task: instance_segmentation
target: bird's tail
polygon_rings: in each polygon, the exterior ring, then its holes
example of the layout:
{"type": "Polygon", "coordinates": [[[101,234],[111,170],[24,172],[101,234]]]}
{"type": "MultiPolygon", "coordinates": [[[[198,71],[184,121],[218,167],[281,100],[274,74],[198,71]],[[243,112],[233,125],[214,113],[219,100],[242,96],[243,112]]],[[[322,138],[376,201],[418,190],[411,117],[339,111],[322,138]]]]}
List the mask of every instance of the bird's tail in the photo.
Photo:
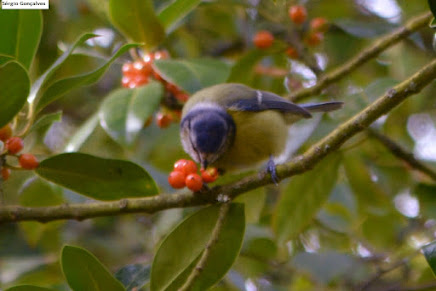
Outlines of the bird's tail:
{"type": "Polygon", "coordinates": [[[307,110],[311,112],[326,112],[333,111],[339,109],[343,106],[344,103],[339,101],[334,101],[330,102],[318,103],[313,103],[299,104],[299,106],[300,106],[307,110]]]}

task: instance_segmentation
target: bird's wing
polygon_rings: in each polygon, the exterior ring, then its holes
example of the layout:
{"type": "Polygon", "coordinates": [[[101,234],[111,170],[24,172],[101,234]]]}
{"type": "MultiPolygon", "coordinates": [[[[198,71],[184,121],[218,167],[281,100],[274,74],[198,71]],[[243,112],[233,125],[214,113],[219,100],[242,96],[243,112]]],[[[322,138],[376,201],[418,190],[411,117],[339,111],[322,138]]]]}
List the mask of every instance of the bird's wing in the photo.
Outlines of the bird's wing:
{"type": "Polygon", "coordinates": [[[307,110],[302,107],[287,100],[273,93],[259,90],[253,90],[253,94],[250,94],[250,96],[245,96],[245,98],[232,98],[226,105],[228,110],[237,111],[247,111],[256,112],[268,110],[276,110],[282,112],[300,116],[306,118],[310,118],[311,114],[307,110]]]}

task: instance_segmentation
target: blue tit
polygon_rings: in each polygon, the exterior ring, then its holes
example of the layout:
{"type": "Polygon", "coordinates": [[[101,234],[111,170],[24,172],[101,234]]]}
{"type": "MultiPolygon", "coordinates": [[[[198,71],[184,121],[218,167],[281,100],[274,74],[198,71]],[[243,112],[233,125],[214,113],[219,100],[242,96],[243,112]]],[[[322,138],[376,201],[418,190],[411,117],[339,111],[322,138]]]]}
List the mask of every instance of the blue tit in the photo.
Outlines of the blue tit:
{"type": "Polygon", "coordinates": [[[343,102],[329,102],[313,104],[295,104],[273,93],[254,89],[241,84],[226,83],[213,86],[201,90],[192,95],[183,108],[180,134],[184,150],[198,163],[204,168],[211,166],[218,168],[221,172],[248,169],[253,168],[269,160],[268,165],[268,171],[275,175],[275,166],[272,158],[280,155],[284,150],[286,145],[289,125],[302,118],[310,118],[313,111],[325,112],[338,109],[342,106],[343,102]]]}

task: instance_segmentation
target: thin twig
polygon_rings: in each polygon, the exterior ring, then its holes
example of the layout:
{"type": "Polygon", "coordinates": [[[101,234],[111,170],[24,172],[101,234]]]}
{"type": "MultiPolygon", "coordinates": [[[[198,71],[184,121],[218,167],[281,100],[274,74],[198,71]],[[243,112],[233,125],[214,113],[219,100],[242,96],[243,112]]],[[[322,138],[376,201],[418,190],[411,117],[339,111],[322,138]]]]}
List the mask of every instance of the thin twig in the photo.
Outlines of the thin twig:
{"type": "Polygon", "coordinates": [[[388,137],[371,128],[368,128],[367,131],[371,137],[373,137],[386,147],[391,153],[400,159],[406,162],[408,165],[426,175],[435,181],[436,181],[436,171],[431,168],[415,158],[414,155],[403,148],[394,141],[388,137]]]}
{"type": "Polygon", "coordinates": [[[191,289],[196,280],[203,270],[210,256],[212,248],[215,246],[219,239],[219,236],[223,227],[225,220],[230,208],[230,202],[224,202],[221,206],[219,210],[219,215],[216,223],[213,230],[210,238],[206,245],[204,250],[199,260],[189,276],[186,281],[178,291],[187,291],[191,289]]]}
{"type": "MultiPolygon", "coordinates": [[[[185,193],[169,195],[163,194],[146,198],[126,199],[110,202],[98,202],[86,204],[76,204],[33,208],[12,205],[0,207],[0,223],[30,220],[45,222],[62,219],[75,219],[80,220],[93,217],[116,215],[128,213],[152,213],[166,209],[186,207],[209,204],[218,203],[217,197],[223,194],[231,199],[243,193],[272,183],[271,175],[263,175],[253,174],[238,181],[224,185],[215,187],[202,193],[185,193]]],[[[409,97],[419,92],[432,81],[436,78],[436,61],[435,59],[412,76],[391,89],[374,102],[350,119],[342,124],[316,144],[312,146],[303,154],[284,164],[277,166],[277,177],[282,179],[308,171],[329,154],[339,149],[345,142],[358,133],[364,130],[373,122],[391,110],[409,97]]]]}
{"type": "Polygon", "coordinates": [[[372,45],[363,50],[357,55],[339,67],[329,73],[322,76],[318,82],[312,87],[299,90],[287,97],[291,100],[295,101],[299,101],[303,99],[320,93],[325,88],[331,84],[334,83],[343,78],[362,65],[372,59],[391,46],[397,43],[419,29],[426,26],[433,17],[431,13],[425,13],[412,19],[405,24],[405,26],[399,28],[375,41],[372,45]]]}

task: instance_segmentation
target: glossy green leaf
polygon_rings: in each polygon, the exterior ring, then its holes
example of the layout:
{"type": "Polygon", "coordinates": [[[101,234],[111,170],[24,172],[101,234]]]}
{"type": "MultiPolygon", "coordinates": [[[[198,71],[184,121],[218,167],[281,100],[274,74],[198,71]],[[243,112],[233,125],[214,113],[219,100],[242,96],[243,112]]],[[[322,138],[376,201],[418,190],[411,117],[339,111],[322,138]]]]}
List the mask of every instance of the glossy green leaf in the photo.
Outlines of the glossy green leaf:
{"type": "Polygon", "coordinates": [[[10,61],[0,67],[0,128],[2,127],[12,120],[17,113],[22,109],[26,102],[27,97],[29,93],[30,81],[26,71],[17,61],[10,61]]]}
{"type": "Polygon", "coordinates": [[[8,55],[0,54],[0,66],[6,63],[7,62],[14,60],[14,57],[8,55]]]}
{"type": "Polygon", "coordinates": [[[432,0],[428,0],[428,4],[431,11],[434,17],[436,17],[436,1],[432,0]]]}
{"type": "Polygon", "coordinates": [[[38,10],[4,10],[0,9],[0,27],[8,29],[2,29],[0,45],[0,54],[3,54],[12,56],[28,70],[36,53],[42,33],[42,13],[38,10]]]}
{"type": "Polygon", "coordinates": [[[429,26],[431,28],[435,29],[436,27],[436,19],[434,18],[433,18],[430,23],[429,26]]]}
{"type": "Polygon", "coordinates": [[[182,88],[187,92],[192,94],[201,89],[207,87],[217,84],[223,83],[227,80],[230,73],[230,65],[224,62],[216,59],[202,58],[204,59],[176,60],[158,60],[154,62],[154,67],[164,79],[182,88]]]}
{"type": "Polygon", "coordinates": [[[147,172],[139,166],[131,162],[120,160],[106,159],[80,153],[66,153],[54,156],[42,161],[36,171],[38,175],[48,180],[89,197],[100,200],[113,200],[131,197],[143,197],[157,194],[158,190],[153,180],[147,172]]]}
{"type": "Polygon", "coordinates": [[[41,90],[46,84],[50,82],[53,75],[60,67],[72,53],[74,49],[86,42],[88,39],[98,36],[94,34],[84,34],[77,39],[70,48],[61,55],[32,85],[28,99],[29,102],[34,102],[35,99],[41,94],[41,90]]]}
{"type": "Polygon", "coordinates": [[[426,218],[436,219],[436,184],[428,184],[420,183],[414,188],[412,193],[415,194],[419,201],[420,205],[420,209],[421,215],[422,215],[426,218]]]}
{"type": "Polygon", "coordinates": [[[265,205],[266,197],[266,192],[265,188],[258,188],[243,194],[237,197],[234,201],[238,203],[245,203],[245,211],[246,219],[245,217],[247,223],[257,223],[261,217],[262,211],[265,205]]]}
{"type": "Polygon", "coordinates": [[[104,291],[102,290],[120,291],[125,290],[122,284],[112,276],[106,267],[92,254],[86,250],[81,248],[67,245],[63,247],[61,255],[61,262],[62,270],[69,286],[75,291],[80,291],[84,290],[91,291],[104,291]]]}
{"type": "Polygon", "coordinates": [[[112,22],[126,37],[128,39],[134,42],[143,43],[149,49],[156,47],[165,37],[165,32],[163,27],[155,13],[153,6],[153,2],[150,0],[110,0],[109,5],[109,11],[112,22]]]}
{"type": "MultiPolygon", "coordinates": [[[[183,284],[195,265],[206,245],[209,239],[218,217],[220,205],[214,205],[200,210],[186,219],[180,224],[164,239],[155,256],[152,267],[150,291],[167,290],[176,290],[183,284]]],[[[220,280],[226,273],[232,265],[236,258],[241,247],[245,227],[244,212],[244,208],[242,204],[232,204],[225,220],[217,243],[212,247],[210,255],[206,265],[192,287],[192,290],[206,290],[220,280]]]]}
{"type": "Polygon", "coordinates": [[[158,17],[167,32],[174,30],[179,21],[183,18],[190,12],[196,8],[201,2],[201,0],[175,0],[167,6],[159,13],[158,17]]]}
{"type": "MultiPolygon", "coordinates": [[[[19,197],[19,201],[20,205],[28,207],[41,207],[58,205],[64,202],[62,191],[60,187],[52,185],[45,181],[36,177],[27,181],[20,190],[19,197]]],[[[19,225],[24,234],[27,241],[31,246],[35,247],[46,231],[56,228],[61,222],[51,222],[43,224],[32,221],[22,222],[19,225]]]]}
{"type": "Polygon", "coordinates": [[[128,44],[123,46],[102,66],[96,70],[85,74],[70,77],[56,81],[47,88],[42,94],[36,105],[36,110],[39,111],[50,103],[59,98],[63,95],[69,91],[81,86],[89,85],[99,80],[113,62],[119,57],[131,48],[136,47],[136,44],[128,44]]]}
{"type": "Polygon", "coordinates": [[[316,215],[324,203],[329,197],[336,183],[340,159],[340,154],[332,154],[324,160],[312,170],[301,175],[292,177],[289,185],[285,188],[278,201],[274,219],[274,228],[279,243],[283,243],[294,238],[303,231],[316,215]]]}
{"type": "Polygon", "coordinates": [[[20,285],[18,286],[14,286],[4,290],[7,291],[55,291],[52,289],[50,289],[42,287],[35,286],[29,285],[20,285]]]}
{"type": "Polygon", "coordinates": [[[78,151],[91,134],[95,131],[94,130],[99,123],[99,121],[98,112],[94,114],[83,123],[72,136],[69,140],[64,149],[65,152],[73,152],[78,151]]]}
{"type": "Polygon", "coordinates": [[[138,264],[126,265],[115,273],[115,277],[121,282],[122,282],[125,287],[127,291],[134,291],[139,289],[149,282],[150,278],[151,266],[147,265],[146,266],[138,264]]]}
{"type": "Polygon", "coordinates": [[[252,85],[255,67],[267,54],[266,52],[262,50],[256,49],[249,51],[244,55],[232,66],[230,74],[227,81],[228,82],[240,83],[248,85],[252,85]]]}
{"type": "Polygon", "coordinates": [[[161,100],[163,96],[163,88],[161,84],[157,82],[153,82],[148,85],[133,89],[121,89],[114,91],[106,98],[101,107],[99,115],[101,125],[110,136],[116,141],[124,145],[130,145],[135,141],[137,136],[143,127],[148,118],[159,108],[161,100]]]}
{"type": "Polygon", "coordinates": [[[424,255],[428,263],[432,270],[434,275],[436,276],[436,241],[434,241],[422,248],[423,252],[424,255]]]}

